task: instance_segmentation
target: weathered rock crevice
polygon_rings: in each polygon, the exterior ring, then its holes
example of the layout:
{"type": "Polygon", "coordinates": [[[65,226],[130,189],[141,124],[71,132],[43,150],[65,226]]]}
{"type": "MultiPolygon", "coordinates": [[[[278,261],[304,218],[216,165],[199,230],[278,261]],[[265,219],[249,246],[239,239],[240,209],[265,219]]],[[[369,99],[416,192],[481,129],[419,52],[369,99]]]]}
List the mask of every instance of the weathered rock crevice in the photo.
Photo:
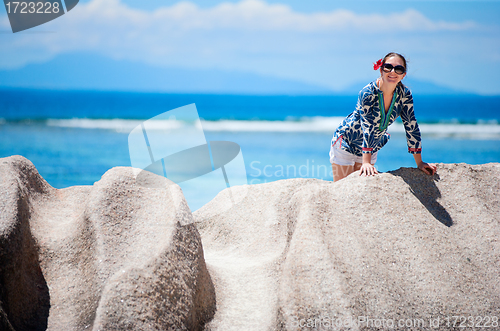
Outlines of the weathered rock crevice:
{"type": "Polygon", "coordinates": [[[57,190],[47,184],[28,160],[17,156],[0,160],[0,189],[2,196],[0,207],[0,320],[2,327],[18,331],[29,330],[202,330],[205,323],[212,318],[216,308],[214,287],[204,261],[201,239],[193,223],[191,214],[179,188],[159,177],[151,180],[157,183],[155,188],[145,188],[136,184],[132,168],[113,168],[92,186],[80,186],[57,190]]]}

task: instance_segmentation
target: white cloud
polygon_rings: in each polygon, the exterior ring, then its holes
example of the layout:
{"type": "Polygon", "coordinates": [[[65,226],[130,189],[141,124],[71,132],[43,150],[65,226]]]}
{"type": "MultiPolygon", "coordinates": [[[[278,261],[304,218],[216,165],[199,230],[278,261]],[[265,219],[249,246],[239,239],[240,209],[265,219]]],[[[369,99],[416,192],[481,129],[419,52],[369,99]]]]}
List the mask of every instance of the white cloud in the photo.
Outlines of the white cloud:
{"type": "Polygon", "coordinates": [[[346,10],[336,10],[331,12],[306,14],[295,12],[288,6],[279,4],[269,4],[260,0],[244,0],[238,3],[223,3],[210,9],[202,9],[189,2],[181,2],[171,7],[161,8],[152,13],[152,23],[157,22],[159,26],[172,25],[178,29],[230,29],[275,31],[279,30],[308,32],[335,31],[350,29],[370,31],[374,30],[385,31],[396,28],[407,31],[467,30],[475,27],[473,22],[456,23],[448,22],[434,22],[415,10],[409,9],[400,13],[393,13],[385,16],[377,14],[362,15],[346,10]]]}
{"type": "Polygon", "coordinates": [[[126,21],[130,29],[143,29],[149,27],[155,27],[161,30],[166,29],[185,30],[208,29],[234,29],[243,30],[323,32],[353,29],[365,31],[389,31],[396,28],[403,31],[416,31],[465,30],[476,27],[472,21],[459,23],[439,21],[435,22],[427,18],[418,11],[411,9],[402,12],[385,15],[375,14],[357,14],[351,11],[339,9],[331,12],[306,14],[293,11],[289,6],[278,4],[269,4],[260,0],[244,0],[238,3],[222,3],[214,7],[206,9],[201,8],[190,2],[180,2],[169,7],[160,8],[152,12],[146,12],[129,8],[122,4],[117,0],[95,0],[87,5],[81,5],[74,20],[95,18],[91,21],[114,23],[119,27],[126,21]]]}
{"type": "Polygon", "coordinates": [[[8,17],[5,15],[4,17],[0,16],[0,29],[2,29],[4,31],[8,31],[10,29],[10,25],[8,17]]]}
{"type": "MultiPolygon", "coordinates": [[[[339,32],[349,35],[356,33],[360,34],[470,30],[477,26],[472,22],[458,23],[454,22],[432,21],[416,10],[409,9],[405,11],[386,15],[374,14],[359,14],[341,9],[330,12],[309,14],[296,12],[286,5],[270,4],[260,0],[246,0],[236,3],[223,3],[210,8],[201,8],[190,2],[182,2],[150,12],[133,9],[124,5],[118,0],[94,0],[89,3],[80,5],[62,17],[38,28],[42,30],[52,30],[57,33],[43,35],[39,34],[17,34],[15,38],[3,38],[0,43],[6,54],[19,53],[10,57],[12,61],[3,62],[0,66],[20,66],[32,61],[62,52],[79,51],[83,50],[100,52],[118,58],[139,58],[147,62],[159,64],[169,65],[172,59],[167,59],[168,55],[179,54],[186,60],[193,56],[193,51],[203,55],[217,55],[218,51],[235,51],[248,54],[268,54],[278,47],[284,52],[293,51],[293,46],[284,44],[274,38],[296,38],[295,34],[309,34],[309,37],[316,38],[321,34],[328,35],[339,32]]],[[[0,23],[5,26],[8,18],[4,17],[0,23]]]]}
{"type": "MultiPolygon", "coordinates": [[[[194,68],[216,68],[251,72],[298,80],[338,88],[366,78],[365,68],[347,70],[338,68],[338,63],[357,61],[371,63],[391,49],[412,54],[421,54],[430,58],[439,51],[446,58],[451,59],[456,51],[466,44],[472,55],[482,47],[472,34],[485,31],[485,27],[471,21],[455,22],[432,20],[418,11],[411,9],[385,14],[361,14],[341,9],[329,12],[303,13],[292,10],[288,5],[270,4],[260,0],[246,0],[236,3],[227,2],[208,8],[201,8],[190,2],[181,2],[151,11],[145,11],[131,8],[116,0],[94,0],[86,4],[82,3],[60,18],[34,29],[50,31],[55,33],[22,33],[0,37],[0,68],[19,67],[28,63],[44,61],[60,53],[84,51],[97,53],[117,59],[126,59],[162,66],[172,66],[194,68]],[[451,46],[447,43],[446,49],[438,49],[450,35],[459,36],[461,42],[451,46]],[[412,41],[409,36],[418,35],[418,40],[412,41]],[[334,78],[341,73],[342,79],[334,78]]],[[[492,39],[481,39],[482,44],[492,44],[492,39]]],[[[0,20],[0,25],[6,25],[5,17],[0,20]]],[[[491,56],[500,53],[497,46],[491,56]]],[[[496,38],[493,43],[499,44],[496,38]]]]}

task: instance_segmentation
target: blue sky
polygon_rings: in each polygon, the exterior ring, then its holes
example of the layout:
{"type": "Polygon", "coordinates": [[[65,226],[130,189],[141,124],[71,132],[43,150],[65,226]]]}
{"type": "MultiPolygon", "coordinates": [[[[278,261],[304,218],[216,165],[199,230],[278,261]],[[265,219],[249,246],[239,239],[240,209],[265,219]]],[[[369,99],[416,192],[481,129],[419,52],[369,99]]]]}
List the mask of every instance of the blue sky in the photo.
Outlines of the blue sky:
{"type": "Polygon", "coordinates": [[[409,76],[462,90],[483,94],[500,94],[500,1],[348,1],[304,0],[182,1],[92,0],[82,2],[67,14],[51,22],[24,32],[11,34],[5,10],[0,13],[0,70],[12,70],[29,64],[46,62],[61,54],[78,53],[94,53],[118,60],[127,60],[164,68],[211,69],[242,73],[250,73],[297,81],[339,90],[357,83],[374,79],[378,75],[372,69],[372,63],[389,51],[399,51],[409,58],[409,76]]]}

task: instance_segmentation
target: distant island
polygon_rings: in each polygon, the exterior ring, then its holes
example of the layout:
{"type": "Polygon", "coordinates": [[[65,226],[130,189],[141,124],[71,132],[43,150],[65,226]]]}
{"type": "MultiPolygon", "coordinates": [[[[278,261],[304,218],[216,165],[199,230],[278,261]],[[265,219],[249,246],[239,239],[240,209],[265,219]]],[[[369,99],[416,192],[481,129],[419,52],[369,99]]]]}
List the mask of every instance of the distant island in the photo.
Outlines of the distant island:
{"type": "MultiPolygon", "coordinates": [[[[21,68],[10,70],[0,70],[0,88],[24,88],[78,90],[102,90],[148,92],[190,93],[237,94],[295,95],[356,95],[359,91],[368,81],[359,82],[341,90],[333,90],[328,87],[275,77],[245,72],[204,69],[164,68],[126,60],[116,60],[99,55],[86,53],[71,53],[60,55],[45,63],[30,64],[21,68]]],[[[466,92],[409,77],[404,81],[412,90],[414,94],[439,95],[448,94],[472,94],[466,92]]]]}

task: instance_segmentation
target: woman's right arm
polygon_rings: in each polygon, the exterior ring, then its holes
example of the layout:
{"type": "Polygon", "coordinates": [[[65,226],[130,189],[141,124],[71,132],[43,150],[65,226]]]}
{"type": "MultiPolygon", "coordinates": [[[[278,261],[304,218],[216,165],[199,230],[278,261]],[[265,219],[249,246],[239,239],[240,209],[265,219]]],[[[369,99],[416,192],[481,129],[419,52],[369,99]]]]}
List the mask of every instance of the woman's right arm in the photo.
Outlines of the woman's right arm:
{"type": "Polygon", "coordinates": [[[360,95],[359,101],[360,113],[360,119],[363,136],[362,155],[363,153],[362,164],[360,171],[360,175],[369,176],[374,175],[379,173],[371,162],[372,151],[375,146],[373,146],[374,141],[373,140],[374,121],[375,121],[373,109],[373,104],[375,100],[372,93],[364,93],[360,95]]]}

